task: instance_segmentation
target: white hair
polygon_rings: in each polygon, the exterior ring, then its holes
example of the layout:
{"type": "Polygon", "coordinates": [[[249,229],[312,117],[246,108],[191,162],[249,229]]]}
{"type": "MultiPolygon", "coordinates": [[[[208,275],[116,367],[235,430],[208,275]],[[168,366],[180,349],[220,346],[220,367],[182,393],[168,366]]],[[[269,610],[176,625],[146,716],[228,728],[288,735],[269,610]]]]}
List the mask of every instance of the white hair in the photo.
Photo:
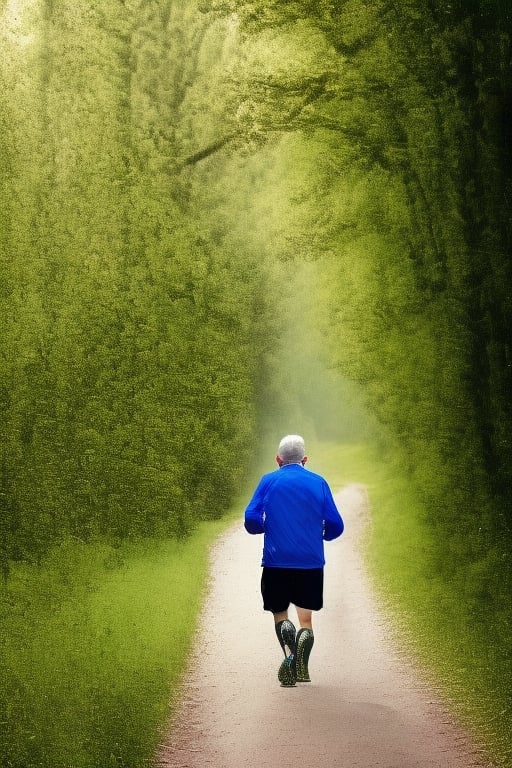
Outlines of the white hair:
{"type": "Polygon", "coordinates": [[[305,444],[303,438],[298,435],[287,435],[280,441],[278,449],[278,455],[285,464],[298,463],[302,462],[305,456],[305,444]]]}

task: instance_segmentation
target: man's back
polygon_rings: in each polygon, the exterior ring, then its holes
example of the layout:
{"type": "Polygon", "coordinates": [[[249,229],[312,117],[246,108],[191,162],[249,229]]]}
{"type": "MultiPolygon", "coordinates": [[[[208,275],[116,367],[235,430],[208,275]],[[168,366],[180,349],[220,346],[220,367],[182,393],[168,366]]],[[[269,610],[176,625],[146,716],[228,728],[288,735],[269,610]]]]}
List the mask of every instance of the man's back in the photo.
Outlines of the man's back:
{"type": "Polygon", "coordinates": [[[321,476],[307,470],[300,464],[287,464],[262,478],[246,511],[245,526],[250,533],[264,532],[265,536],[262,564],[268,567],[291,568],[322,568],[325,562],[322,540],[339,537],[344,527],[327,483],[321,476]]]}

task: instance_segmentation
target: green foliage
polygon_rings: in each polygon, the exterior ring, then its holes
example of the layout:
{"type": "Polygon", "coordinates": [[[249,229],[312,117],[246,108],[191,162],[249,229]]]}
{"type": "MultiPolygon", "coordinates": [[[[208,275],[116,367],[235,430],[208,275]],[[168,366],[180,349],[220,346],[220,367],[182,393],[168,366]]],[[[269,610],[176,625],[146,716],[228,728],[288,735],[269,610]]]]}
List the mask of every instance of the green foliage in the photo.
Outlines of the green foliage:
{"type": "MultiPolygon", "coordinates": [[[[236,265],[196,218],[190,183],[178,170],[191,142],[208,140],[208,134],[192,135],[187,110],[193,110],[192,87],[213,75],[209,65],[226,43],[229,30],[221,23],[211,29],[190,3],[179,9],[157,2],[129,6],[114,1],[83,6],[67,2],[44,6],[35,13],[5,11],[1,31],[7,54],[0,69],[6,88],[1,112],[3,124],[2,209],[2,310],[6,321],[2,342],[2,480],[3,570],[7,576],[11,560],[39,558],[52,543],[71,534],[86,540],[97,537],[112,541],[143,536],[184,536],[199,519],[218,516],[227,507],[247,464],[249,439],[255,424],[253,373],[261,339],[253,333],[254,293],[266,277],[251,258],[236,265]]],[[[221,67],[216,71],[220,89],[224,76],[221,67]]],[[[219,100],[219,115],[227,108],[219,100]]]]}
{"type": "Polygon", "coordinates": [[[90,768],[109,765],[137,768],[151,765],[158,741],[166,727],[179,690],[182,673],[192,644],[206,577],[208,546],[221,525],[209,523],[200,527],[186,543],[149,540],[145,544],[125,545],[115,549],[106,545],[84,545],[68,539],[50,551],[40,566],[15,565],[8,585],[1,590],[0,611],[2,621],[0,703],[2,726],[0,761],[5,768],[67,768],[90,768]]]}
{"type": "Polygon", "coordinates": [[[495,546],[505,554],[510,535],[509,449],[510,415],[509,317],[504,293],[496,285],[510,285],[508,218],[491,187],[504,191],[511,177],[504,122],[511,72],[503,57],[511,38],[489,20],[480,30],[477,6],[444,14],[411,1],[399,10],[384,3],[367,4],[353,1],[336,8],[307,4],[232,3],[229,10],[238,12],[247,45],[239,79],[242,105],[250,91],[256,104],[251,113],[261,135],[272,136],[276,129],[303,132],[274,144],[289,160],[279,159],[268,179],[269,196],[281,221],[279,231],[270,210],[265,220],[287,244],[279,250],[282,258],[290,258],[297,243],[323,274],[320,321],[330,345],[330,357],[344,376],[358,381],[364,389],[369,410],[376,414],[424,504],[437,511],[429,524],[437,535],[438,557],[432,565],[447,581],[483,564],[495,546]],[[480,535],[469,543],[464,530],[477,515],[480,521],[480,535]],[[319,56],[315,67],[303,67],[305,42],[319,56]],[[321,73],[322,84],[312,92],[311,75],[321,73]],[[264,67],[262,50],[269,54],[264,67]],[[499,296],[493,307],[490,297],[499,296]]]}

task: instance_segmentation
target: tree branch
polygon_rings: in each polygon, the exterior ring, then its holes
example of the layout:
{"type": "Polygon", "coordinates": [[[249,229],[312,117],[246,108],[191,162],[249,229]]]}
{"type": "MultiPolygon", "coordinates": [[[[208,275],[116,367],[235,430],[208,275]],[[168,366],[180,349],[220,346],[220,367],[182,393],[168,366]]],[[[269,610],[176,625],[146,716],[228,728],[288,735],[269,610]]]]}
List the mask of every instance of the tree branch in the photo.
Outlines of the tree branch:
{"type": "Polygon", "coordinates": [[[221,149],[227,144],[236,138],[237,134],[233,133],[222,138],[214,142],[193,154],[184,159],[178,166],[180,170],[188,166],[194,165],[204,159],[215,153],[221,149]]]}

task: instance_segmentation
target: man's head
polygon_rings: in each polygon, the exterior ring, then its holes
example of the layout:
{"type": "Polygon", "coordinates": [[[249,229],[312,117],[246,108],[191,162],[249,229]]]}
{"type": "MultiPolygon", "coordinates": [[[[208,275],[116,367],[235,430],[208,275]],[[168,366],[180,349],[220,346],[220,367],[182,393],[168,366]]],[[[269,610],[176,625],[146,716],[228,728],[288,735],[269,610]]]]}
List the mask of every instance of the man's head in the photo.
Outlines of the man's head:
{"type": "Polygon", "coordinates": [[[305,446],[303,438],[298,435],[287,435],[280,441],[276,458],[277,463],[281,466],[289,464],[305,464],[307,460],[307,456],[305,454],[305,446]]]}

